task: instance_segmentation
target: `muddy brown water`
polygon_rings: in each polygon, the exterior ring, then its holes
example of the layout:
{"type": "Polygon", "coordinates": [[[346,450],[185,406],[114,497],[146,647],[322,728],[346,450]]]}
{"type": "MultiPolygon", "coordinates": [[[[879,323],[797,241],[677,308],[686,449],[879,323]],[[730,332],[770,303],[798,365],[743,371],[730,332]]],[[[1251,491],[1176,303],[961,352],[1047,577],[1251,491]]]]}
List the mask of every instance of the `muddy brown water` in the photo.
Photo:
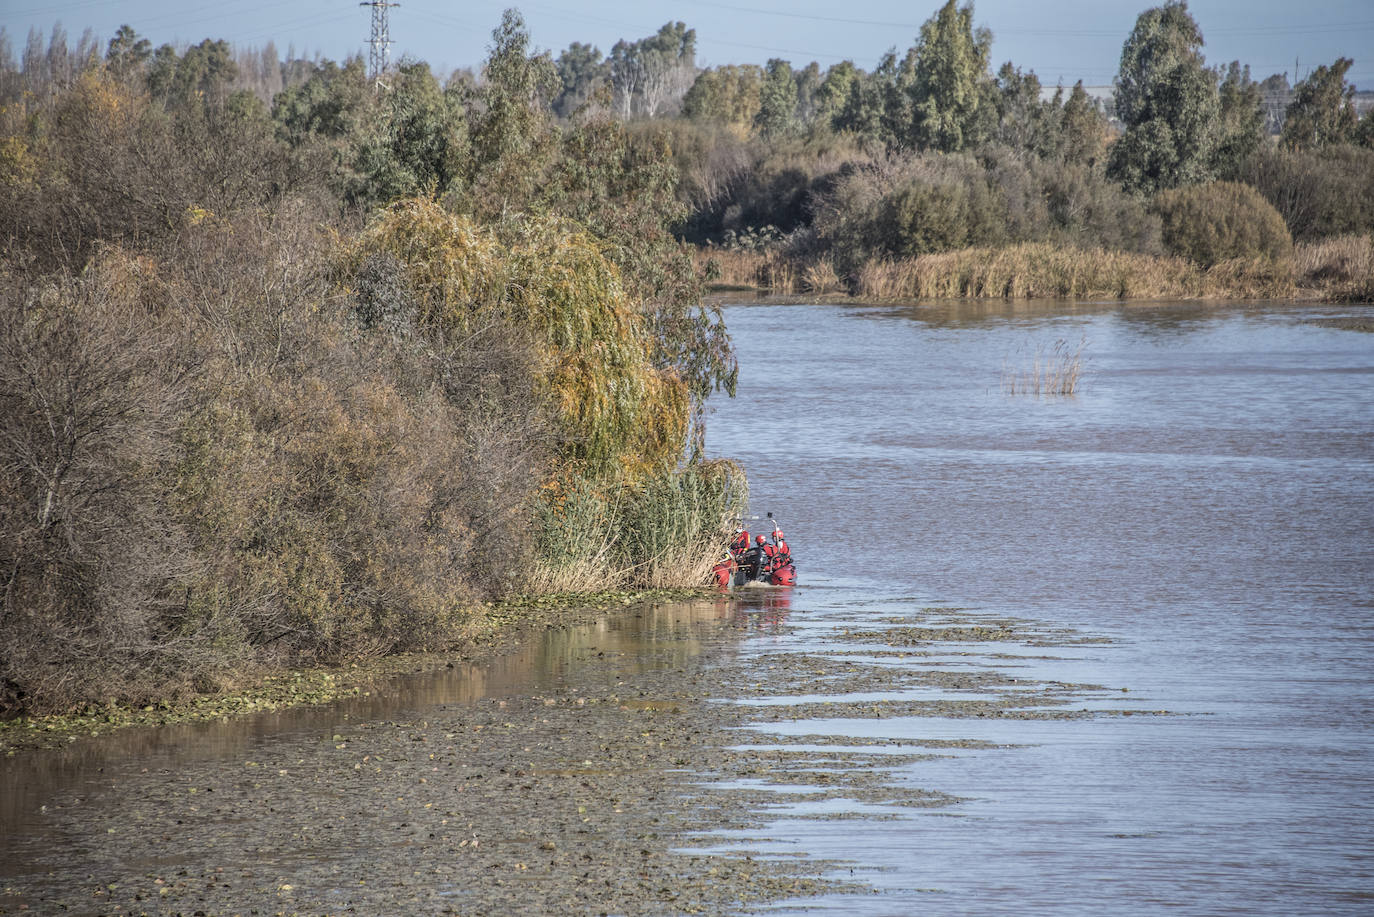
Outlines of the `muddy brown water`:
{"type": "Polygon", "coordinates": [[[800,564],[796,589],[636,610],[542,635],[480,665],[404,679],[349,704],[176,729],[132,732],[0,762],[0,913],[424,913],[1155,914],[1368,914],[1374,901],[1374,338],[1327,320],[1370,317],[1370,307],[1003,304],[901,306],[729,305],[726,315],[742,359],[739,395],[710,416],[709,449],[745,462],[756,512],[776,511],[800,564]],[[1001,382],[1059,341],[1085,342],[1086,374],[1072,399],[1006,395],[1001,382]]]}

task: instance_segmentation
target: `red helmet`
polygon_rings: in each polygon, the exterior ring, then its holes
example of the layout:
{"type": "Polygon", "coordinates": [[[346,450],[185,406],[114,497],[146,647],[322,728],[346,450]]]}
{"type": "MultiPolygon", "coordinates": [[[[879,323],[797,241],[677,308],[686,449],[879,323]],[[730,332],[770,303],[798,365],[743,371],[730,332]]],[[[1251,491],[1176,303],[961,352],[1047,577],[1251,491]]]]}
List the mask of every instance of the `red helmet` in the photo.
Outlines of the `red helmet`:
{"type": "Polygon", "coordinates": [[[780,529],[776,529],[771,533],[775,539],[784,539],[784,534],[780,529]]]}
{"type": "Polygon", "coordinates": [[[757,544],[762,545],[767,541],[763,535],[758,535],[755,540],[757,544]]]}

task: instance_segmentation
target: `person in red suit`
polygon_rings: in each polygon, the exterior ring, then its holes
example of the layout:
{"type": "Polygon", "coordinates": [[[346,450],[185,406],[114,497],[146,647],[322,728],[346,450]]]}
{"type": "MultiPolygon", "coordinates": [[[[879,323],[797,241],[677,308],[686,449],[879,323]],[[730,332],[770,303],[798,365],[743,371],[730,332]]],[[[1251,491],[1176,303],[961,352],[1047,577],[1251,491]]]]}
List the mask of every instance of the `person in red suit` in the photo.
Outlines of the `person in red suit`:
{"type": "Polygon", "coordinates": [[[776,565],[781,566],[792,563],[792,559],[790,553],[790,549],[785,540],[783,532],[779,529],[775,529],[772,533],[772,541],[776,551],[776,565]]]}
{"type": "Polygon", "coordinates": [[[736,530],[734,536],[729,545],[730,553],[735,556],[737,561],[741,560],[743,556],[750,548],[750,537],[749,533],[746,529],[740,528],[736,530]]]}
{"type": "Polygon", "coordinates": [[[756,545],[752,552],[751,562],[754,577],[766,582],[771,574],[776,554],[776,549],[774,545],[768,542],[767,538],[760,534],[755,539],[756,545]]]}

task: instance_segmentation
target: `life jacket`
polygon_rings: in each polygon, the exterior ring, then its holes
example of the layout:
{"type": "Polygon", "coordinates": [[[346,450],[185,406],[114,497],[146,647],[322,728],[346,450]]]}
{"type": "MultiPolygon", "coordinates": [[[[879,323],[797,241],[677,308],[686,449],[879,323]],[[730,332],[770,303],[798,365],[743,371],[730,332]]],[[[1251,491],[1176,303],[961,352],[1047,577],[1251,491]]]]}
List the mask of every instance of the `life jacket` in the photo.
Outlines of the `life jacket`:
{"type": "Polygon", "coordinates": [[[750,536],[748,530],[741,530],[730,543],[729,549],[732,554],[738,556],[742,555],[750,549],[751,545],[750,536]]]}
{"type": "Polygon", "coordinates": [[[790,563],[791,559],[790,550],[784,538],[776,538],[775,543],[776,553],[777,557],[785,563],[790,563]]]}
{"type": "Polygon", "coordinates": [[[724,587],[728,586],[733,578],[736,567],[736,563],[732,557],[728,555],[715,564],[712,571],[713,578],[717,586],[724,587]]]}

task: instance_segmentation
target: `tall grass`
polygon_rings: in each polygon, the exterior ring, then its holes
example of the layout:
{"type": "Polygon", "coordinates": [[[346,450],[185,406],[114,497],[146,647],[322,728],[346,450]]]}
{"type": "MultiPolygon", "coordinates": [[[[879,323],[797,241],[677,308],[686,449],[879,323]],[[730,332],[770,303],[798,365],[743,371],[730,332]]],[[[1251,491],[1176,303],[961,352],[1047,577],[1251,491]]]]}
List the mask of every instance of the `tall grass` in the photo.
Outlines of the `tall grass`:
{"type": "Polygon", "coordinates": [[[536,518],[535,557],[524,579],[523,591],[529,594],[561,593],[631,587],[690,587],[702,584],[730,538],[729,520],[740,516],[747,505],[747,483],[741,467],[730,461],[701,462],[628,486],[622,484],[596,485],[583,480],[548,488],[536,518]]]}
{"type": "MultiPolygon", "coordinates": [[[[1233,259],[1205,268],[1183,258],[1061,246],[1050,243],[1023,243],[1000,248],[970,248],[903,259],[874,258],[864,262],[848,279],[839,276],[827,255],[812,259],[795,259],[782,252],[698,250],[698,264],[704,270],[709,262],[715,282],[724,287],[755,289],[784,294],[847,292],[864,299],[899,300],[942,298],[988,299],[1263,299],[1288,297],[1295,293],[1293,261],[1263,258],[1233,259]]],[[[1352,237],[1340,247],[1325,250],[1325,257],[1347,264],[1358,274],[1360,259],[1339,252],[1358,252],[1361,237],[1352,237]]],[[[1324,255],[1313,252],[1307,256],[1318,260],[1324,255]]]]}
{"type": "Polygon", "coordinates": [[[1295,270],[1301,286],[1319,291],[1327,301],[1344,302],[1374,302],[1374,235],[1347,235],[1295,246],[1295,270]]]}
{"type": "Polygon", "coordinates": [[[1046,243],[1026,243],[999,249],[973,248],[894,261],[872,260],[862,265],[855,283],[857,296],[885,299],[958,298],[1099,298],[1122,299],[1149,298],[1270,298],[1292,294],[1291,266],[1262,259],[1227,261],[1205,270],[1183,259],[1095,249],[1065,248],[1046,243]]]}
{"type": "Polygon", "coordinates": [[[1056,340],[1047,350],[1043,345],[1037,348],[1028,367],[1017,368],[1004,366],[1002,377],[1002,388],[1005,393],[1013,395],[1048,395],[1071,396],[1077,393],[1085,366],[1086,337],[1074,345],[1065,339],[1056,340]]]}

